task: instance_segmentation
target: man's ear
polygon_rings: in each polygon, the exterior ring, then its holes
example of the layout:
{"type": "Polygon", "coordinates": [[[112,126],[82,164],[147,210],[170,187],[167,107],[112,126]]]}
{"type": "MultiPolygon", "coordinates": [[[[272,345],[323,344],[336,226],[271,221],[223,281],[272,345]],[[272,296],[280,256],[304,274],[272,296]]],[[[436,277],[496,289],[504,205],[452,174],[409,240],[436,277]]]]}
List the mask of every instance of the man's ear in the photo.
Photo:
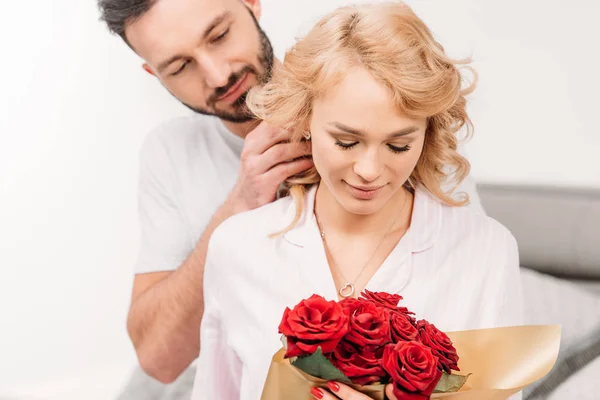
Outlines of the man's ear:
{"type": "Polygon", "coordinates": [[[249,8],[254,15],[256,19],[256,20],[260,20],[261,13],[262,9],[261,8],[261,4],[260,0],[242,0],[245,6],[249,8]]]}
{"type": "Polygon", "coordinates": [[[144,63],[142,66],[143,69],[148,73],[153,76],[157,76],[147,63],[144,63]]]}

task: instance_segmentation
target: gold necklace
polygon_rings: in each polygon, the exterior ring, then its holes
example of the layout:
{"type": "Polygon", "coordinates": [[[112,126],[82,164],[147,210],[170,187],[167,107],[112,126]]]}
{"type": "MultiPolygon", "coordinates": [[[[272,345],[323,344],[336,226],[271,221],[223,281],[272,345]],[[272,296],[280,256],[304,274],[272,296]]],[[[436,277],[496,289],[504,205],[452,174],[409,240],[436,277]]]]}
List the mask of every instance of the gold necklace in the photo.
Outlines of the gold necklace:
{"type": "Polygon", "coordinates": [[[320,230],[321,238],[327,255],[328,255],[338,272],[346,283],[339,290],[340,297],[347,298],[351,296],[355,293],[355,283],[363,273],[382,245],[388,235],[400,217],[408,199],[408,193],[406,193],[403,205],[398,214],[398,215],[384,235],[375,250],[361,269],[359,273],[352,282],[345,278],[341,270],[337,266],[327,244],[324,231],[315,210],[315,218],[320,230]]]}

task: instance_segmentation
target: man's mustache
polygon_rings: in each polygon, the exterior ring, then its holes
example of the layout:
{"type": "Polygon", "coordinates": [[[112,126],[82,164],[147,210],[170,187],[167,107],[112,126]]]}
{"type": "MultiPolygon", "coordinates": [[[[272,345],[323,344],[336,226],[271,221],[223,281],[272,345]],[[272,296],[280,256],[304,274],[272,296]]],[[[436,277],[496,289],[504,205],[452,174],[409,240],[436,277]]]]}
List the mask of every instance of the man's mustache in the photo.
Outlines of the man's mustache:
{"type": "Polygon", "coordinates": [[[251,66],[246,66],[241,70],[237,72],[231,74],[226,85],[221,87],[217,88],[207,101],[207,105],[214,106],[218,98],[219,98],[226,94],[231,88],[235,86],[242,77],[247,73],[255,73],[256,75],[255,69],[251,66]]]}

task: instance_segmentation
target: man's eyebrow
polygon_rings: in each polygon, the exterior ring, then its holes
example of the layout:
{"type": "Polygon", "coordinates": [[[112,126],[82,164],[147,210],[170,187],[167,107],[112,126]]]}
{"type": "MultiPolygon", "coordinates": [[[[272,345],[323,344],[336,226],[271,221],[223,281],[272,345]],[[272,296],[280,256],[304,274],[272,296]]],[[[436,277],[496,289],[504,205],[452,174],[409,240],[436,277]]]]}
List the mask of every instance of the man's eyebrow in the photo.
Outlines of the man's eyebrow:
{"type": "Polygon", "coordinates": [[[202,36],[201,39],[206,39],[214,28],[215,28],[228,18],[229,18],[231,14],[230,11],[226,10],[214,18],[204,31],[202,36]]]}
{"type": "MultiPolygon", "coordinates": [[[[230,16],[230,11],[225,11],[215,17],[203,32],[200,38],[201,40],[205,40],[209,36],[213,29],[214,29],[224,21],[230,16]]],[[[174,62],[186,58],[183,55],[177,54],[160,63],[157,68],[158,72],[161,73],[171,64],[174,62]]]]}
{"type": "MultiPolygon", "coordinates": [[[[365,136],[364,132],[354,128],[345,125],[337,121],[333,121],[328,123],[340,130],[344,131],[350,134],[361,137],[365,136]]],[[[398,131],[393,132],[387,135],[389,138],[393,138],[405,136],[415,132],[420,129],[416,126],[409,126],[411,127],[404,128],[398,131]]]]}

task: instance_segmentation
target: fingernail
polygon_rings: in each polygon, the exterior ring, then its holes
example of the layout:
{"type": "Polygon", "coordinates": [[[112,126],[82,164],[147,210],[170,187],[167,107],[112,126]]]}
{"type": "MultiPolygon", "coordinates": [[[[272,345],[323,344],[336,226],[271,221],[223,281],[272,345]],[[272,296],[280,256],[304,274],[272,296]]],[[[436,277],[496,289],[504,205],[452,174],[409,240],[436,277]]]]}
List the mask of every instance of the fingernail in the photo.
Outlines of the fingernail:
{"type": "Polygon", "coordinates": [[[327,386],[334,392],[338,392],[340,389],[339,385],[335,382],[329,381],[331,382],[327,382],[327,386]]]}
{"type": "Polygon", "coordinates": [[[311,394],[316,398],[318,399],[322,399],[324,395],[322,391],[320,389],[316,388],[312,388],[311,390],[311,394]]]}

